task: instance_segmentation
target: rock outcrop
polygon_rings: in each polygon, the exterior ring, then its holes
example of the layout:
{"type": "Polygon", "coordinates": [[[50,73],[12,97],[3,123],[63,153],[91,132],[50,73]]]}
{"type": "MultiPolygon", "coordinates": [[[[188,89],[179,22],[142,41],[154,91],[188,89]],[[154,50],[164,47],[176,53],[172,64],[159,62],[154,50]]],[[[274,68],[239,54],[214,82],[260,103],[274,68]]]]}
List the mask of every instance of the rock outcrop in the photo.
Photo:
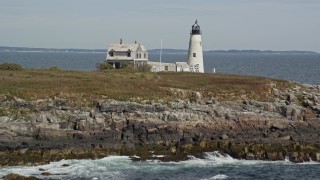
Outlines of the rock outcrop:
{"type": "Polygon", "coordinates": [[[179,100],[173,100],[165,103],[160,101],[126,102],[107,99],[101,99],[94,102],[92,107],[83,107],[75,105],[72,100],[58,98],[29,101],[18,99],[1,98],[0,107],[0,149],[1,157],[0,165],[31,165],[45,163],[55,160],[73,158],[98,158],[113,154],[138,155],[142,158],[151,158],[153,154],[151,152],[168,155],[161,160],[177,160],[187,158],[187,154],[196,154],[201,152],[218,150],[237,158],[272,160],[282,160],[287,157],[294,162],[299,162],[312,160],[319,161],[320,145],[320,107],[320,93],[316,87],[307,85],[296,85],[296,87],[283,92],[274,88],[274,99],[270,102],[263,102],[255,100],[245,99],[241,101],[219,101],[213,97],[209,99],[202,99],[200,92],[192,92],[189,99],[179,100]]]}

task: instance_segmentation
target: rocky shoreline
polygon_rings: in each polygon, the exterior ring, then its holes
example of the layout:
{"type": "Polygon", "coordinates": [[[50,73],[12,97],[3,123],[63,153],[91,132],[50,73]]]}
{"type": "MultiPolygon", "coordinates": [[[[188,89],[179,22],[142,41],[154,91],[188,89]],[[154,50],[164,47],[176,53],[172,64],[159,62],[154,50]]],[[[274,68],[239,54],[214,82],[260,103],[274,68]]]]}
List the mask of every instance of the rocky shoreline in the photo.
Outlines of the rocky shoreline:
{"type": "MultiPolygon", "coordinates": [[[[156,159],[167,161],[177,161],[187,159],[189,154],[201,157],[201,152],[218,151],[228,154],[237,159],[284,160],[287,156],[291,162],[320,161],[320,92],[318,86],[295,84],[291,88],[281,92],[275,86],[271,89],[274,99],[270,102],[263,102],[247,99],[235,101],[221,101],[217,98],[202,98],[201,92],[192,92],[189,98],[173,100],[169,102],[155,101],[123,102],[104,98],[93,101],[91,106],[81,106],[71,100],[58,97],[28,101],[14,97],[0,96],[0,166],[31,165],[37,165],[65,159],[100,158],[111,155],[125,155],[134,156],[133,160],[156,159]]],[[[184,90],[173,90],[180,93],[184,90]]]]}

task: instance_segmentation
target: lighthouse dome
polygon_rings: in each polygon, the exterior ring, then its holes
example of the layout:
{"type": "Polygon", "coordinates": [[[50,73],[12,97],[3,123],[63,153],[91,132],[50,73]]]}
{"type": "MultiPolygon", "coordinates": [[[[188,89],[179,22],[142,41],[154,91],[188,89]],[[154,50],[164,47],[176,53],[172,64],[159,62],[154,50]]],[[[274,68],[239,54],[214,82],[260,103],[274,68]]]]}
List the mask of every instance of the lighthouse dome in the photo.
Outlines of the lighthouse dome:
{"type": "Polygon", "coordinates": [[[194,25],[192,27],[191,34],[201,34],[200,26],[198,24],[197,20],[196,20],[194,25]]]}

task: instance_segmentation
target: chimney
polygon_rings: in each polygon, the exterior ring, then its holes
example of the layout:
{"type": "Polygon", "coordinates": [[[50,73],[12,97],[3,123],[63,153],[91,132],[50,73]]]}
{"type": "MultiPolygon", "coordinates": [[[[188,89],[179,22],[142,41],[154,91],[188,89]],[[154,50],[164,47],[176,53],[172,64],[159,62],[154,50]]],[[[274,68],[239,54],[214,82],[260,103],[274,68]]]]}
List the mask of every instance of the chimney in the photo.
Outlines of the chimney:
{"type": "Polygon", "coordinates": [[[135,44],[137,44],[137,41],[135,41],[135,44]]]}
{"type": "Polygon", "coordinates": [[[120,39],[120,44],[122,44],[122,40],[123,41],[121,37],[120,39]]]}

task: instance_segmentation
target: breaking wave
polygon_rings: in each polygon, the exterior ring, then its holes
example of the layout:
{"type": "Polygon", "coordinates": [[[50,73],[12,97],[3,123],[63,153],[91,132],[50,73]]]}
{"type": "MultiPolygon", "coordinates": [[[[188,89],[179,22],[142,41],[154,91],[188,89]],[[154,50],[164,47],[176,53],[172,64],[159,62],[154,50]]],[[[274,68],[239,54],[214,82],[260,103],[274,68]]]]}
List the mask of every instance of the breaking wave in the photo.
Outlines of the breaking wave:
{"type": "Polygon", "coordinates": [[[0,168],[0,177],[12,173],[20,174],[26,176],[35,176],[42,179],[93,179],[97,180],[104,179],[201,179],[205,180],[210,179],[247,179],[268,178],[273,177],[275,173],[279,172],[279,176],[283,179],[290,179],[290,177],[300,177],[296,174],[302,169],[309,173],[307,174],[312,176],[309,171],[314,173],[320,171],[320,164],[316,162],[310,162],[297,164],[287,161],[274,161],[242,160],[235,159],[226,154],[221,154],[217,152],[207,152],[198,157],[190,156],[188,161],[172,162],[162,162],[157,160],[139,161],[132,161],[130,157],[126,156],[112,156],[96,160],[63,160],[45,165],[29,167],[23,167],[19,166],[13,167],[0,168]],[[40,175],[44,172],[47,172],[53,174],[49,176],[40,175]],[[282,177],[283,171],[290,173],[282,177]]]}

